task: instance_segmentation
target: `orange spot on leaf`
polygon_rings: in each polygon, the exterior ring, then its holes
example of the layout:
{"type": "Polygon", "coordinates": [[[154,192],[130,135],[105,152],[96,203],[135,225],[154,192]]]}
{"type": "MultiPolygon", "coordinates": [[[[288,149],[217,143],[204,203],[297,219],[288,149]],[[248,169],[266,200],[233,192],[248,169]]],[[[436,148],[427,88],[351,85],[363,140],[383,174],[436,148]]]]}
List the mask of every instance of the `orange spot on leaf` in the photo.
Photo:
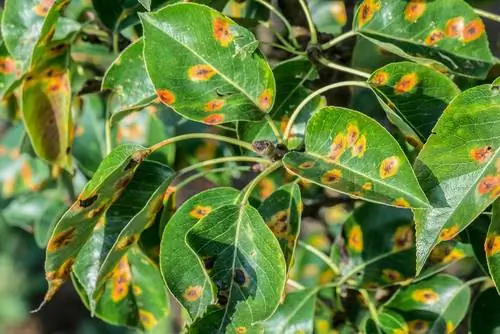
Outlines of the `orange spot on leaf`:
{"type": "Polygon", "coordinates": [[[144,329],[149,330],[153,329],[157,324],[158,323],[156,317],[151,313],[147,311],[140,309],[139,312],[139,320],[144,329]]]}
{"type": "Polygon", "coordinates": [[[259,194],[261,198],[263,200],[270,196],[274,191],[276,187],[274,181],[269,178],[265,178],[261,181],[260,181],[258,186],[259,190],[259,194]]]}
{"type": "Polygon", "coordinates": [[[480,195],[484,195],[490,192],[494,189],[500,186],[500,175],[495,175],[497,176],[487,176],[480,180],[480,181],[477,188],[480,195]]]}
{"type": "Polygon", "coordinates": [[[358,139],[359,137],[360,132],[358,127],[356,125],[350,124],[349,124],[347,128],[347,147],[352,147],[358,139]]]}
{"type": "Polygon", "coordinates": [[[340,181],[340,180],[342,176],[342,171],[338,169],[334,169],[332,170],[327,172],[321,177],[321,181],[323,184],[330,185],[340,181]]]}
{"type": "Polygon", "coordinates": [[[186,290],[183,295],[184,300],[185,300],[188,302],[192,302],[196,301],[201,297],[202,291],[202,287],[198,285],[194,286],[189,286],[186,290]]]}
{"type": "Polygon", "coordinates": [[[396,94],[401,95],[409,92],[415,88],[419,81],[417,74],[413,72],[403,76],[396,84],[394,88],[396,94]]]}
{"type": "Polygon", "coordinates": [[[111,298],[113,302],[117,303],[121,301],[128,295],[130,288],[132,277],[130,267],[127,256],[123,256],[115,267],[112,273],[111,282],[112,289],[111,294],[111,298]]]}
{"type": "Polygon", "coordinates": [[[212,211],[212,208],[208,206],[204,206],[198,205],[193,208],[193,209],[190,213],[190,215],[191,217],[199,220],[203,218],[205,216],[212,211]]]}
{"type": "Polygon", "coordinates": [[[420,303],[427,304],[432,304],[436,303],[439,299],[439,295],[433,290],[429,288],[425,288],[427,289],[418,289],[412,292],[412,298],[416,301],[420,303]]]}
{"type": "Polygon", "coordinates": [[[485,28],[483,22],[479,18],[468,23],[465,27],[463,33],[463,42],[467,43],[475,40],[481,37],[485,30],[485,28]]]}
{"type": "Polygon", "coordinates": [[[410,206],[410,204],[403,198],[397,198],[393,203],[395,206],[405,208],[409,208],[410,206]]]}
{"type": "Polygon", "coordinates": [[[70,244],[73,240],[75,236],[75,231],[76,231],[75,227],[72,227],[56,234],[51,238],[48,244],[47,249],[48,252],[54,252],[60,250],[60,249],[65,247],[70,244]]]}
{"type": "Polygon", "coordinates": [[[392,269],[388,268],[382,270],[382,278],[385,282],[389,283],[393,283],[401,281],[405,278],[403,276],[399,271],[392,269]]]}
{"type": "Polygon", "coordinates": [[[483,147],[475,148],[470,151],[470,155],[472,159],[482,164],[486,163],[492,156],[494,152],[491,146],[485,146],[483,147]]]}
{"type": "Polygon", "coordinates": [[[213,76],[218,73],[209,65],[203,64],[199,64],[201,65],[196,65],[189,68],[188,73],[189,78],[193,81],[206,81],[213,77],[213,76]]]}
{"type": "Polygon", "coordinates": [[[455,38],[461,38],[463,37],[464,27],[464,18],[462,17],[456,17],[447,21],[446,28],[446,34],[450,37],[455,38]]]}
{"type": "Polygon", "coordinates": [[[226,47],[228,46],[231,41],[233,41],[234,37],[231,31],[230,30],[230,25],[229,23],[226,19],[219,17],[213,20],[213,33],[216,40],[221,46],[226,47]]]}
{"type": "Polygon", "coordinates": [[[16,63],[14,59],[10,57],[0,57],[0,74],[5,75],[9,75],[15,73],[16,69],[16,63]]]}
{"type": "Polygon", "coordinates": [[[486,238],[484,246],[485,250],[487,256],[491,256],[495,255],[500,252],[500,236],[495,234],[494,234],[492,235],[491,235],[486,238]]]}
{"type": "Polygon", "coordinates": [[[363,249],[363,235],[361,229],[359,225],[354,225],[351,229],[348,234],[348,247],[356,252],[361,253],[363,249]]]}
{"type": "Polygon", "coordinates": [[[373,189],[373,184],[371,182],[367,182],[362,185],[362,189],[366,191],[369,191],[373,189]]]}
{"type": "Polygon", "coordinates": [[[459,249],[455,248],[447,255],[446,255],[442,261],[442,263],[450,263],[461,259],[465,257],[465,252],[459,249]]]}
{"type": "Polygon", "coordinates": [[[366,147],[367,143],[365,135],[361,135],[359,139],[357,141],[352,148],[352,157],[355,157],[362,158],[364,154],[366,151],[366,147]]]}
{"type": "Polygon", "coordinates": [[[386,85],[389,79],[389,75],[387,72],[383,71],[377,71],[372,77],[370,81],[373,86],[377,87],[381,86],[386,85]]]}
{"type": "Polygon", "coordinates": [[[330,8],[330,12],[331,14],[340,25],[344,25],[347,21],[347,17],[345,5],[343,1],[336,1],[331,4],[330,8]]]}
{"type": "Polygon", "coordinates": [[[334,139],[332,143],[328,157],[333,160],[336,161],[342,156],[345,151],[347,147],[347,140],[346,136],[342,133],[338,133],[334,139]]]}
{"type": "Polygon", "coordinates": [[[158,89],[157,92],[157,94],[161,102],[167,105],[171,105],[176,101],[176,97],[175,96],[170,90],[166,89],[158,89]]]}
{"type": "Polygon", "coordinates": [[[270,228],[274,235],[278,238],[284,238],[287,236],[287,232],[289,215],[289,211],[287,210],[281,210],[272,216],[269,222],[267,222],[268,227],[270,228]]]}
{"type": "Polygon", "coordinates": [[[358,26],[361,27],[367,23],[372,19],[374,15],[380,8],[380,4],[378,0],[366,0],[360,5],[358,13],[358,26]]]}
{"type": "Polygon", "coordinates": [[[306,162],[305,162],[299,165],[299,169],[309,169],[313,167],[314,166],[314,162],[312,161],[308,161],[306,162]]]}
{"type": "Polygon", "coordinates": [[[424,42],[427,45],[434,45],[438,43],[440,41],[445,38],[446,35],[445,34],[442,30],[438,29],[433,29],[426,38],[424,42]]]}
{"type": "Polygon", "coordinates": [[[379,171],[380,176],[382,179],[386,179],[391,177],[395,175],[397,172],[400,166],[399,158],[396,156],[392,156],[383,160],[380,166],[379,171]]]}
{"type": "Polygon", "coordinates": [[[393,249],[396,251],[404,250],[409,248],[413,246],[414,239],[413,228],[410,226],[401,226],[397,228],[393,238],[394,245],[393,249]]]}
{"type": "Polygon", "coordinates": [[[225,118],[224,114],[212,114],[202,119],[203,123],[210,125],[215,125],[223,123],[225,118]]]}
{"type": "Polygon", "coordinates": [[[259,107],[262,111],[266,111],[271,108],[273,101],[273,94],[272,90],[268,89],[265,89],[263,93],[259,96],[258,103],[259,103],[259,107]]]}
{"type": "Polygon", "coordinates": [[[221,110],[225,103],[225,100],[219,99],[215,99],[210,101],[205,105],[203,110],[206,112],[212,112],[221,110]]]}
{"type": "Polygon", "coordinates": [[[439,239],[442,241],[447,241],[453,239],[458,232],[459,228],[459,226],[457,225],[455,225],[449,228],[443,228],[441,232],[440,231],[439,239]]]}
{"type": "Polygon", "coordinates": [[[425,12],[426,6],[425,0],[410,0],[406,6],[404,13],[405,19],[408,21],[412,22],[416,22],[423,14],[425,12]]]}

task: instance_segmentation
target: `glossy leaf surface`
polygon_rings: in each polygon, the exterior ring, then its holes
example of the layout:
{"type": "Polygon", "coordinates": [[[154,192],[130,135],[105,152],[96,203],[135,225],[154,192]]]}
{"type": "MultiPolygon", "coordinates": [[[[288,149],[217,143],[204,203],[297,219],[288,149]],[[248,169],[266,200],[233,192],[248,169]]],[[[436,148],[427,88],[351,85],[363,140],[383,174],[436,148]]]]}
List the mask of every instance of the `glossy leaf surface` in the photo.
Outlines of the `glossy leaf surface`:
{"type": "Polygon", "coordinates": [[[500,200],[496,200],[493,205],[493,214],[490,225],[484,245],[489,272],[496,286],[498,291],[500,291],[500,225],[500,200]]]}
{"type": "Polygon", "coordinates": [[[472,308],[470,324],[470,333],[474,334],[491,333],[497,333],[500,329],[500,318],[497,316],[500,311],[500,297],[497,291],[492,287],[482,292],[475,301],[472,308]]]}
{"type": "Polygon", "coordinates": [[[368,37],[374,42],[403,57],[426,64],[431,64],[441,70],[451,71],[465,76],[481,78],[485,78],[494,61],[489,46],[484,25],[480,18],[466,2],[462,0],[439,1],[399,0],[364,0],[359,2],[354,19],[354,28],[364,36],[368,37]]]}
{"type": "Polygon", "coordinates": [[[190,247],[186,243],[185,239],[189,230],[208,213],[224,205],[234,203],[239,194],[237,190],[230,188],[216,188],[199,193],[192,197],[181,206],[167,223],[163,233],[160,252],[160,268],[165,281],[169,289],[182,306],[186,308],[192,319],[198,318],[204,314],[207,307],[215,302],[215,288],[207,273],[212,262],[200,260],[190,247]]]}
{"type": "Polygon", "coordinates": [[[313,333],[313,328],[314,310],[316,299],[316,289],[305,289],[299,291],[288,293],[283,304],[281,304],[271,318],[266,321],[264,333],[273,333],[294,334],[298,332],[301,333],[313,333]]]}
{"type": "MultiPolygon", "coordinates": [[[[119,260],[111,273],[106,279],[99,292],[95,314],[103,320],[112,324],[136,328],[145,331],[149,331],[155,328],[161,320],[170,313],[167,291],[162,283],[161,276],[155,264],[135,245],[129,249],[119,260]]],[[[83,301],[89,308],[89,301],[79,280],[89,274],[85,265],[92,267],[88,257],[86,262],[83,258],[75,267],[73,282],[83,301]]],[[[101,238],[106,227],[100,227],[83,248],[90,251],[100,243],[93,244],[101,238]]]]}
{"type": "Polygon", "coordinates": [[[223,332],[228,328],[244,328],[249,328],[254,324],[266,319],[273,314],[279,303],[284,288],[286,268],[285,261],[278,242],[254,207],[243,205],[225,205],[211,212],[200,220],[188,233],[186,239],[189,245],[200,258],[213,263],[209,273],[211,280],[217,287],[217,302],[219,311],[210,313],[194,324],[195,330],[210,327],[219,329],[215,332],[223,332]]]}
{"type": "Polygon", "coordinates": [[[431,131],[444,110],[453,98],[461,92],[453,81],[444,75],[426,66],[414,63],[404,62],[390,64],[374,72],[369,80],[371,86],[383,104],[388,113],[394,112],[406,122],[419,137],[413,140],[420,140],[424,141],[431,133],[431,131]]]}
{"type": "Polygon", "coordinates": [[[308,123],[306,131],[306,153],[291,152],[285,156],[284,161],[286,168],[292,173],[312,182],[339,192],[374,202],[390,205],[406,207],[428,207],[427,199],[420,188],[410,165],[399,145],[382,126],[370,118],[358,112],[349,109],[333,107],[327,107],[314,114],[308,123]]]}
{"type": "Polygon", "coordinates": [[[147,69],[161,101],[170,106],[182,115],[190,119],[212,125],[239,120],[259,120],[264,118],[264,113],[271,111],[275,98],[275,83],[271,69],[257,48],[259,44],[252,34],[215,10],[196,4],[177,4],[166,7],[155,13],[142,15],[145,39],[145,47],[144,52],[147,69]],[[189,38],[185,38],[185,31],[197,31],[189,38]]]}
{"type": "Polygon", "coordinates": [[[498,165],[500,158],[500,139],[498,132],[500,96],[498,92],[499,87],[495,84],[480,86],[467,90],[454,99],[445,111],[433,130],[433,133],[418,156],[415,165],[415,171],[424,191],[435,209],[415,211],[417,231],[417,271],[422,267],[431,250],[438,242],[451,239],[466,227],[500,195],[500,172],[498,165]]]}

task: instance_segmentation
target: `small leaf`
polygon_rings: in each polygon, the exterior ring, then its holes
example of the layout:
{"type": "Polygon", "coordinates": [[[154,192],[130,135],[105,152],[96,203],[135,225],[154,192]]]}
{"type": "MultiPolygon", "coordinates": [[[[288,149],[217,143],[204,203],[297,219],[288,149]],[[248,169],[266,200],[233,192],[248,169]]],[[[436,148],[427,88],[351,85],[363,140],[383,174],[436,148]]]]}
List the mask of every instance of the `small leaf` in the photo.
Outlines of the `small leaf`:
{"type": "Polygon", "coordinates": [[[353,24],[355,30],[375,43],[402,57],[425,64],[429,64],[442,71],[451,71],[466,76],[476,78],[485,78],[494,63],[494,59],[490,50],[484,25],[480,18],[466,2],[462,0],[439,1],[401,0],[365,0],[359,2],[353,24]]]}
{"type": "Polygon", "coordinates": [[[308,6],[311,12],[312,18],[319,31],[335,35],[340,34],[347,21],[347,17],[346,8],[343,0],[307,0],[308,6]]]}
{"type": "Polygon", "coordinates": [[[429,279],[410,285],[399,290],[384,306],[413,319],[407,323],[411,333],[419,321],[419,328],[426,328],[425,332],[436,333],[452,332],[458,326],[465,316],[467,312],[471,297],[471,293],[469,285],[465,284],[460,280],[454,277],[446,275],[437,275],[429,279]]]}
{"type": "Polygon", "coordinates": [[[486,258],[490,275],[492,278],[498,291],[500,291],[500,200],[496,200],[493,205],[493,215],[491,221],[490,227],[489,227],[486,239],[484,243],[484,247],[486,254],[486,258]]]}
{"type": "Polygon", "coordinates": [[[415,171],[424,191],[434,208],[422,210],[415,210],[417,237],[417,272],[421,269],[434,246],[441,241],[451,239],[464,229],[500,195],[500,171],[497,166],[500,159],[500,139],[496,125],[499,121],[500,86],[494,85],[483,85],[467,90],[456,97],[444,112],[417,158],[415,165],[415,171]]]}
{"type": "Polygon", "coordinates": [[[144,107],[152,102],[156,99],[156,92],[147,72],[143,57],[143,39],[139,39],[124,50],[108,69],[103,80],[102,89],[109,89],[119,96],[119,110],[113,114],[113,122],[116,122],[129,112],[144,107]]]}
{"type": "Polygon", "coordinates": [[[266,321],[264,333],[273,333],[294,334],[298,332],[301,333],[313,333],[313,325],[314,313],[317,289],[305,289],[296,292],[288,293],[283,304],[281,304],[271,318],[266,321]]]}
{"type": "Polygon", "coordinates": [[[378,317],[380,328],[384,330],[384,332],[389,334],[398,333],[408,333],[408,327],[404,318],[399,314],[395,312],[389,310],[385,310],[379,314],[378,317]]]}
{"type": "MultiPolygon", "coordinates": [[[[111,324],[136,328],[145,331],[151,331],[170,312],[167,291],[162,283],[161,276],[155,264],[135,245],[127,251],[119,260],[99,291],[97,305],[95,310],[97,317],[111,324]]],[[[85,305],[90,309],[88,298],[80,281],[87,273],[86,266],[92,267],[93,263],[81,259],[72,276],[74,285],[85,305]]],[[[83,248],[90,251],[99,244],[93,244],[94,240],[101,240],[102,236],[98,237],[105,230],[102,226],[83,248]]]]}
{"type": "Polygon", "coordinates": [[[226,204],[234,203],[240,193],[236,190],[231,188],[215,188],[200,193],[192,197],[181,206],[167,223],[164,230],[160,248],[160,268],[165,281],[169,289],[179,302],[188,312],[192,319],[196,319],[204,314],[208,306],[215,302],[214,287],[207,273],[214,264],[214,259],[209,258],[200,260],[186,243],[185,239],[189,230],[208,213],[226,204]]]}
{"type": "Polygon", "coordinates": [[[459,88],[446,76],[426,66],[409,62],[391,63],[390,64],[374,72],[368,81],[377,95],[381,104],[389,114],[395,113],[407,123],[418,136],[417,138],[408,138],[408,141],[425,141],[430,134],[432,129],[444,110],[453,98],[460,93],[459,88]]]}
{"type": "Polygon", "coordinates": [[[77,200],[60,219],[56,225],[47,247],[45,267],[46,277],[49,284],[49,289],[46,294],[45,301],[50,300],[54,294],[66,280],[77,255],[87,240],[92,234],[94,227],[100,222],[104,222],[106,212],[125,190],[128,184],[132,179],[139,165],[150,152],[139,145],[122,145],[113,150],[102,162],[93,177],[85,187],[77,200]]]}
{"type": "Polygon", "coordinates": [[[220,311],[206,315],[193,325],[194,329],[206,328],[209,323],[216,326],[219,332],[224,331],[228,326],[236,329],[236,332],[249,329],[252,325],[268,318],[272,315],[278,306],[283,291],[286,278],[286,268],[285,261],[278,242],[260,216],[256,209],[250,206],[238,205],[225,205],[214,210],[200,220],[188,233],[186,239],[188,244],[201,259],[210,259],[213,263],[213,267],[208,274],[217,289],[217,304],[220,311]]]}
{"type": "Polygon", "coordinates": [[[255,37],[248,31],[214,10],[201,5],[184,3],[165,7],[157,12],[149,14],[141,14],[144,30],[144,51],[146,66],[160,100],[187,118],[211,125],[241,120],[260,120],[264,118],[265,113],[270,111],[274,103],[276,90],[273,74],[262,54],[257,50],[251,52],[237,53],[239,49],[256,41],[255,37]],[[184,39],[185,31],[193,31],[192,38],[184,39]]]}
{"type": "Polygon", "coordinates": [[[358,112],[344,108],[328,107],[322,109],[314,114],[309,121],[306,130],[306,153],[290,152],[285,156],[284,161],[286,168],[292,173],[314,183],[351,196],[382,204],[405,207],[429,207],[428,203],[416,179],[412,169],[406,157],[398,144],[383,127],[370,118],[358,112]]]}
{"type": "Polygon", "coordinates": [[[470,334],[497,333],[500,329],[500,319],[498,315],[500,311],[500,297],[494,287],[482,291],[475,301],[472,307],[470,322],[470,334]]]}

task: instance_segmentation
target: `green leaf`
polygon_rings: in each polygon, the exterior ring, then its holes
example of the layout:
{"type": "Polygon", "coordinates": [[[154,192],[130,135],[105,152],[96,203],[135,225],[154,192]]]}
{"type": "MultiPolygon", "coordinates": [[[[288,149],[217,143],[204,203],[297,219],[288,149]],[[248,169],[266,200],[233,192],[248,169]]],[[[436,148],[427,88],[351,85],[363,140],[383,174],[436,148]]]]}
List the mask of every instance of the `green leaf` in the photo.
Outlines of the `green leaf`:
{"type": "Polygon", "coordinates": [[[473,223],[469,225],[467,229],[465,230],[467,238],[466,240],[472,247],[475,258],[480,266],[484,273],[488,274],[488,267],[486,254],[485,249],[485,241],[487,236],[488,230],[492,220],[488,216],[484,215],[480,215],[473,223]]]}
{"type": "Polygon", "coordinates": [[[395,312],[389,310],[385,310],[379,314],[378,317],[379,324],[381,329],[387,334],[408,333],[408,327],[404,318],[399,314],[395,312]]]}
{"type": "Polygon", "coordinates": [[[442,240],[449,240],[464,229],[500,195],[499,173],[500,147],[500,139],[498,131],[500,97],[499,92],[500,86],[494,85],[483,85],[467,90],[456,97],[444,112],[417,158],[415,165],[415,171],[424,191],[432,204],[433,209],[415,210],[417,237],[417,271],[420,271],[433,247],[442,240]]]}
{"type": "MultiPolygon", "coordinates": [[[[229,0],[225,6],[222,12],[223,14],[231,17],[237,19],[254,20],[255,22],[260,21],[267,21],[269,18],[269,10],[262,5],[252,0],[229,0]]],[[[268,2],[268,0],[263,0],[268,2]]]]}
{"type": "Polygon", "coordinates": [[[343,0],[308,0],[307,3],[311,13],[313,21],[319,31],[335,35],[340,34],[347,21],[347,15],[345,5],[343,0]]]}
{"type": "Polygon", "coordinates": [[[25,78],[22,85],[22,110],[24,124],[34,150],[39,157],[51,163],[59,165],[67,170],[72,171],[71,149],[73,128],[71,110],[71,98],[70,77],[68,67],[69,55],[68,44],[54,44],[47,49],[48,54],[44,62],[35,67],[25,78]]]}
{"type": "Polygon", "coordinates": [[[496,200],[493,205],[493,214],[484,245],[484,247],[486,254],[486,258],[490,275],[492,278],[498,291],[500,291],[500,200],[496,200]]]}
{"type": "Polygon", "coordinates": [[[104,1],[98,0],[92,0],[93,6],[101,22],[108,28],[115,32],[118,32],[130,25],[138,23],[137,11],[140,6],[136,0],[108,0],[104,1]]]}
{"type": "Polygon", "coordinates": [[[405,121],[418,136],[418,138],[411,138],[414,142],[427,139],[430,134],[432,129],[444,110],[453,98],[460,93],[459,88],[446,76],[426,66],[409,62],[391,63],[390,64],[374,72],[368,80],[373,90],[377,95],[382,105],[388,114],[395,113],[405,121]]]}
{"type": "Polygon", "coordinates": [[[179,302],[188,312],[192,319],[196,319],[205,313],[207,307],[215,302],[215,289],[204,267],[210,268],[211,262],[206,260],[204,264],[186,243],[185,239],[189,230],[208,213],[224,205],[234,202],[240,193],[236,190],[231,188],[215,188],[200,193],[192,197],[181,206],[167,223],[163,233],[160,248],[160,266],[163,277],[169,289],[179,302]]]}
{"type": "Polygon", "coordinates": [[[144,52],[147,69],[161,101],[170,106],[184,117],[211,125],[241,120],[262,120],[266,112],[272,109],[275,97],[275,83],[271,69],[262,55],[255,47],[249,47],[257,42],[255,37],[248,31],[214,10],[204,6],[184,3],[168,6],[154,13],[141,15],[144,29],[144,52]],[[185,39],[185,31],[192,31],[191,38],[185,39]]]}
{"type": "MultiPolygon", "coordinates": [[[[283,61],[273,69],[277,90],[275,103],[270,115],[276,127],[283,133],[288,122],[289,118],[294,110],[312,91],[304,87],[305,82],[314,78],[317,74],[312,64],[308,60],[296,58],[289,60],[283,61]]],[[[274,141],[278,140],[266,120],[259,122],[238,122],[238,135],[240,139],[249,142],[254,142],[260,140],[270,140],[274,141]]],[[[295,122],[290,135],[300,140],[304,137],[305,129],[305,125],[311,114],[321,106],[326,104],[324,98],[318,96],[306,105],[295,122]]]]}
{"type": "Polygon", "coordinates": [[[313,325],[314,313],[317,289],[304,289],[299,291],[288,293],[283,304],[281,304],[271,318],[266,321],[264,333],[281,333],[285,334],[306,333],[313,333],[313,325]]]}
{"type": "Polygon", "coordinates": [[[398,0],[366,0],[359,2],[353,24],[355,30],[375,43],[402,57],[425,64],[429,64],[437,68],[441,71],[451,71],[466,76],[476,78],[485,78],[494,63],[494,59],[489,48],[488,40],[483,22],[470,6],[463,0],[438,1],[398,0]]]}
{"type": "Polygon", "coordinates": [[[471,293],[469,285],[465,284],[460,280],[454,277],[446,275],[437,275],[429,279],[408,286],[401,289],[383,306],[397,311],[400,313],[413,317],[412,322],[407,322],[411,333],[414,329],[416,324],[419,321],[421,326],[426,329],[425,332],[436,333],[452,332],[458,326],[465,316],[467,312],[471,297],[471,293]],[[425,318],[419,319],[419,315],[425,318]]]}
{"type": "Polygon", "coordinates": [[[105,221],[105,213],[124,191],[132,179],[141,162],[145,159],[150,152],[139,145],[122,145],[113,150],[102,162],[92,178],[82,191],[77,200],[59,220],[48,243],[45,266],[46,278],[49,284],[49,288],[45,297],[46,301],[50,300],[59,287],[65,282],[78,254],[97,224],[105,221]]]}
{"type": "Polygon", "coordinates": [[[129,112],[146,106],[155,100],[157,96],[153,85],[147,73],[143,57],[143,39],[139,39],[124,50],[108,69],[103,80],[102,89],[109,89],[119,96],[119,110],[113,114],[113,122],[116,122],[129,112]]]}
{"type": "Polygon", "coordinates": [[[343,253],[348,255],[347,262],[341,263],[340,267],[344,276],[352,277],[350,284],[367,288],[374,288],[399,283],[414,277],[415,248],[414,239],[413,218],[410,210],[383,206],[367,203],[354,211],[344,224],[344,231],[346,248],[343,253]]]}
{"type": "Polygon", "coordinates": [[[41,188],[44,183],[50,178],[50,172],[49,168],[45,163],[38,159],[29,157],[27,154],[20,154],[20,145],[25,134],[24,129],[22,124],[17,124],[6,131],[0,141],[0,173],[1,197],[7,199],[17,195],[29,192],[33,192],[41,188]]]}
{"type": "MultiPolygon", "coordinates": [[[[162,283],[161,276],[155,265],[137,246],[133,246],[121,257],[111,273],[107,278],[99,292],[95,314],[101,319],[111,324],[131,327],[146,331],[154,329],[159,322],[170,313],[167,290],[162,283]]],[[[80,281],[88,273],[83,266],[76,266],[73,276],[73,283],[81,298],[89,309],[89,302],[84,289],[80,281]]],[[[103,233],[106,228],[102,227],[96,231],[93,239],[89,240],[88,245],[92,248],[94,241],[100,240],[99,235],[103,233]]],[[[90,267],[93,263],[87,263],[90,267]]]]}
{"type": "Polygon", "coordinates": [[[274,192],[259,206],[258,211],[280,244],[281,249],[284,255],[287,266],[287,272],[292,264],[300,228],[302,208],[302,203],[300,189],[296,182],[282,186],[274,192]]]}
{"type": "Polygon", "coordinates": [[[275,311],[278,306],[284,288],[286,277],[286,268],[285,261],[278,242],[261,217],[256,209],[247,205],[225,205],[214,210],[200,220],[188,233],[186,239],[188,244],[200,258],[212,263],[209,275],[212,281],[217,287],[217,312],[206,315],[193,325],[194,330],[215,326],[217,333],[225,332],[227,328],[234,328],[237,332],[249,328],[253,325],[270,317],[275,311]]]}
{"type": "Polygon", "coordinates": [[[377,203],[389,205],[420,208],[429,206],[406,157],[396,141],[384,128],[372,119],[358,112],[348,109],[336,107],[328,107],[322,109],[314,114],[309,121],[306,130],[306,153],[290,152],[285,156],[284,161],[286,168],[292,173],[312,182],[336,191],[377,203]]]}
{"type": "Polygon", "coordinates": [[[45,47],[50,41],[55,30],[55,26],[62,10],[69,0],[44,1],[36,0],[28,0],[24,1],[12,0],[8,0],[5,6],[1,24],[2,36],[6,47],[12,57],[19,61],[18,66],[18,70],[23,73],[36,63],[36,61],[45,56],[43,53],[45,47]]]}
{"type": "Polygon", "coordinates": [[[153,223],[162,206],[163,196],[173,177],[173,172],[170,168],[155,162],[145,161],[138,168],[133,178],[123,193],[110,207],[97,228],[104,226],[103,231],[98,233],[98,241],[93,234],[91,245],[84,246],[78,253],[74,267],[86,273],[80,276],[79,281],[82,285],[89,298],[91,310],[94,306],[93,299],[96,295],[96,292],[128,249],[138,241],[141,233],[153,223]]]}
{"type": "Polygon", "coordinates": [[[500,311],[500,297],[494,287],[492,287],[480,293],[475,301],[472,308],[470,323],[470,334],[497,333],[500,329],[500,319],[498,315],[500,311]]]}

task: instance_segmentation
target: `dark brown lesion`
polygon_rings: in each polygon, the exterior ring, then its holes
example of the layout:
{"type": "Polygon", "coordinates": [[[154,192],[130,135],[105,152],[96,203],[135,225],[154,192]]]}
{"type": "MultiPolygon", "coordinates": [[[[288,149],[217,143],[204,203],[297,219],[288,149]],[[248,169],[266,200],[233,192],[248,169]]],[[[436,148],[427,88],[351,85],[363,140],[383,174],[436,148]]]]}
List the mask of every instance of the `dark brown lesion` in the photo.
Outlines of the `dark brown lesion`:
{"type": "Polygon", "coordinates": [[[87,198],[79,199],[78,203],[80,207],[85,208],[89,207],[95,203],[98,198],[98,196],[97,194],[87,198]]]}

